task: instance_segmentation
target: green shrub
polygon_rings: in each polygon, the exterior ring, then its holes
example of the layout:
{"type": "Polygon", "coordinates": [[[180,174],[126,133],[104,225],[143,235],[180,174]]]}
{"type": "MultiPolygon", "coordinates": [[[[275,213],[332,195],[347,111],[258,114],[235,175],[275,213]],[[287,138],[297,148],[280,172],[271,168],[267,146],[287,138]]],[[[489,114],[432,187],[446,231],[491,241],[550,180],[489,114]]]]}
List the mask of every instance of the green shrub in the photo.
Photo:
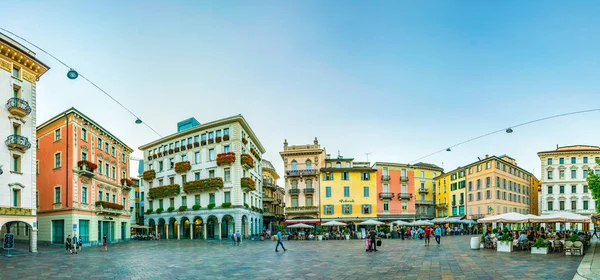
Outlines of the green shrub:
{"type": "Polygon", "coordinates": [[[175,208],[173,207],[169,207],[167,210],[167,212],[173,212],[175,208]]]}
{"type": "Polygon", "coordinates": [[[493,234],[497,234],[498,232],[498,231],[495,227],[492,231],[493,234]]]}
{"type": "Polygon", "coordinates": [[[498,241],[503,242],[512,242],[513,239],[511,237],[508,233],[504,233],[498,240],[498,241]]]}
{"type": "Polygon", "coordinates": [[[247,208],[249,208],[249,205],[246,203],[244,203],[244,207],[247,208]]]}
{"type": "Polygon", "coordinates": [[[192,208],[192,209],[196,211],[200,209],[201,207],[202,206],[195,204],[197,205],[193,205],[192,208]]]}
{"type": "Polygon", "coordinates": [[[165,210],[163,208],[159,208],[155,211],[159,214],[160,214],[165,210]]]}
{"type": "Polygon", "coordinates": [[[208,209],[213,209],[215,206],[215,204],[213,203],[209,204],[207,206],[208,209]]]}
{"type": "Polygon", "coordinates": [[[187,206],[185,205],[181,205],[183,206],[180,206],[178,210],[181,212],[186,211],[187,210],[187,206]]]}
{"type": "Polygon", "coordinates": [[[537,238],[536,242],[533,244],[533,248],[534,247],[539,249],[540,248],[545,248],[549,247],[549,243],[548,245],[545,240],[542,238],[537,238]]]}
{"type": "Polygon", "coordinates": [[[154,209],[147,209],[146,214],[152,214],[153,210],[154,209]]]}
{"type": "Polygon", "coordinates": [[[572,234],[569,239],[570,241],[574,242],[579,240],[579,236],[576,234],[572,234]]]}
{"type": "Polygon", "coordinates": [[[221,207],[224,208],[230,208],[231,206],[231,202],[225,202],[223,203],[222,203],[221,207]]]}

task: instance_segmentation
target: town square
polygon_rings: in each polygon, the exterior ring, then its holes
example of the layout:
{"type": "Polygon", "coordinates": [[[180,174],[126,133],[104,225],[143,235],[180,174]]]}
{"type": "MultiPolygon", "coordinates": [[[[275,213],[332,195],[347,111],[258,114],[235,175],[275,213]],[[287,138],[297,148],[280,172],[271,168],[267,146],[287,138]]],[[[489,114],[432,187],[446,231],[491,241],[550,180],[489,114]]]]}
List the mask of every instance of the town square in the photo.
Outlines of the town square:
{"type": "Polygon", "coordinates": [[[121,1],[26,0],[3,2],[0,15],[0,83],[0,140],[0,279],[560,279],[600,279],[600,258],[595,258],[600,234],[600,132],[596,127],[600,110],[597,100],[600,38],[594,32],[600,25],[599,2],[435,0],[420,1],[266,0],[240,1],[135,0],[121,1]]]}

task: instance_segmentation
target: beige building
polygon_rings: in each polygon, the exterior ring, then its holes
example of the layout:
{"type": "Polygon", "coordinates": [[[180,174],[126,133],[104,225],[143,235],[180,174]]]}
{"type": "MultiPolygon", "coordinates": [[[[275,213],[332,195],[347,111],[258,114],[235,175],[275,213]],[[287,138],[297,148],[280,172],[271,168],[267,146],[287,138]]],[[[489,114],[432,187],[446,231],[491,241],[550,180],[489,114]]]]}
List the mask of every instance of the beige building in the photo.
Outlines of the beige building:
{"type": "Polygon", "coordinates": [[[289,146],[286,139],[284,143],[284,151],[280,152],[284,165],[284,181],[286,196],[285,204],[286,224],[301,223],[314,224],[319,223],[320,213],[319,199],[320,193],[319,179],[320,173],[319,169],[324,167],[325,157],[325,150],[320,146],[316,137],[313,144],[299,145],[289,146]]]}
{"type": "Polygon", "coordinates": [[[263,228],[271,230],[274,233],[278,226],[283,226],[285,221],[284,210],[284,189],[277,185],[277,180],[280,178],[271,162],[263,159],[262,162],[263,184],[263,228]]]}

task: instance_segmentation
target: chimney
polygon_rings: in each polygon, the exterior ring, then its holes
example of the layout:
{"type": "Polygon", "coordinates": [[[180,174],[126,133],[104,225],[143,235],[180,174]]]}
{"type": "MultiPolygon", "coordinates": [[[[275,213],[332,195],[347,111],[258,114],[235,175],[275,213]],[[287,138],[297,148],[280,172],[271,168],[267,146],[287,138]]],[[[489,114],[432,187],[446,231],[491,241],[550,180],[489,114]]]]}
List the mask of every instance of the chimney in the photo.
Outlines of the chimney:
{"type": "Polygon", "coordinates": [[[487,153],[485,156],[486,159],[490,157],[489,156],[487,153]]]}

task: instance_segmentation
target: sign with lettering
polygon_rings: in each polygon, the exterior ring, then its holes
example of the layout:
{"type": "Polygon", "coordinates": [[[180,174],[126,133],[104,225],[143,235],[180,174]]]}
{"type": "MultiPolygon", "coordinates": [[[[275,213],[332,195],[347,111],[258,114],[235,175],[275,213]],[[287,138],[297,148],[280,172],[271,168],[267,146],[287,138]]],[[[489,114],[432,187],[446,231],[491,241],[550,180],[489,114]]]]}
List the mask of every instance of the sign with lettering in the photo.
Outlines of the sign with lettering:
{"type": "Polygon", "coordinates": [[[353,203],[355,202],[354,199],[348,200],[350,199],[342,199],[338,201],[341,203],[353,203]]]}
{"type": "Polygon", "coordinates": [[[8,249],[13,249],[14,247],[14,234],[10,233],[6,233],[4,236],[4,243],[3,247],[5,250],[8,249]]]}

